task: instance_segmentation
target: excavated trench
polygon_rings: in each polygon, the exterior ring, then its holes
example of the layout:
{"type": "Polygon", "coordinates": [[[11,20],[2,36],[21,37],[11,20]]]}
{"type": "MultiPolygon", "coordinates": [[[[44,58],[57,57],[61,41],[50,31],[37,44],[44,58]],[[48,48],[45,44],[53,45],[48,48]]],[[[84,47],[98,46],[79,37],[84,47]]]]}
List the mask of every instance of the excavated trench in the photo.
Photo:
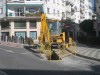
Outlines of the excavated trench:
{"type": "Polygon", "coordinates": [[[55,51],[53,51],[51,57],[51,59],[50,59],[50,55],[48,59],[47,57],[48,60],[62,60],[61,59],[58,54],[55,53],[55,51]]]}

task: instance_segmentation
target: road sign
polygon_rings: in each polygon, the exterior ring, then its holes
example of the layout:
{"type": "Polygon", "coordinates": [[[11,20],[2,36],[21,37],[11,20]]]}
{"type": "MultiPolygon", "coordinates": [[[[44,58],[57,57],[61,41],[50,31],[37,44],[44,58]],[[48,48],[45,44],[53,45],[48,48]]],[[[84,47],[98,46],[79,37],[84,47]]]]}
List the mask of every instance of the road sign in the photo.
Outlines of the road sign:
{"type": "Polygon", "coordinates": [[[6,9],[7,11],[6,6],[6,0],[0,0],[0,19],[6,19],[6,9]]]}

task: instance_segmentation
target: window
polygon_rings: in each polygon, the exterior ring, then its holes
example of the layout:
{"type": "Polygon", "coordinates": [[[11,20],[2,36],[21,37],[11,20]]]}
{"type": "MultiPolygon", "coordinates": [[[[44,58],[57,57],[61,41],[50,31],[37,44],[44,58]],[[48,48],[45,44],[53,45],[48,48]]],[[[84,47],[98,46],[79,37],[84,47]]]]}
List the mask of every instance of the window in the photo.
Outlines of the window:
{"type": "Polygon", "coordinates": [[[0,13],[1,15],[3,11],[1,7],[0,9],[0,13]]]}
{"type": "Polygon", "coordinates": [[[22,36],[24,38],[27,36],[25,31],[21,31],[23,32],[20,31],[19,32],[15,32],[15,36],[19,36],[18,37],[22,36]]]}
{"type": "Polygon", "coordinates": [[[9,29],[10,27],[9,21],[2,21],[1,24],[1,29],[9,29]]]}
{"type": "Polygon", "coordinates": [[[32,8],[26,8],[26,13],[32,13],[36,12],[36,9],[32,8]]]}
{"type": "Polygon", "coordinates": [[[38,28],[36,26],[36,22],[34,21],[30,21],[30,29],[38,28]]]}
{"type": "Polygon", "coordinates": [[[55,9],[53,9],[54,14],[55,16],[55,9]]]}
{"type": "Polygon", "coordinates": [[[35,39],[37,39],[37,32],[35,31],[30,31],[30,38],[35,39]]]}
{"type": "Polygon", "coordinates": [[[48,22],[48,27],[50,31],[51,36],[53,34],[57,34],[59,31],[57,25],[59,23],[55,22],[48,22]]]}
{"type": "Polygon", "coordinates": [[[26,29],[26,21],[15,21],[14,24],[14,28],[17,29],[26,29]]]}
{"type": "Polygon", "coordinates": [[[15,8],[15,16],[24,16],[24,8],[15,8]]]}
{"type": "Polygon", "coordinates": [[[50,14],[50,8],[47,8],[47,14],[50,14]]]}
{"type": "Polygon", "coordinates": [[[59,0],[57,0],[57,4],[59,5],[59,0]]]}
{"type": "MultiPolygon", "coordinates": [[[[25,0],[28,1],[38,1],[36,0],[25,0]]],[[[39,0],[41,1],[43,0],[39,0]]]]}
{"type": "Polygon", "coordinates": [[[58,11],[58,17],[59,15],[59,9],[58,11]]]}
{"type": "Polygon", "coordinates": [[[66,13],[62,12],[62,18],[65,18],[65,14],[66,13]]]}
{"type": "Polygon", "coordinates": [[[53,0],[53,3],[55,3],[55,0],[53,0]]]}
{"type": "Polygon", "coordinates": [[[45,0],[46,4],[48,4],[46,3],[50,1],[49,0],[45,0]]]}

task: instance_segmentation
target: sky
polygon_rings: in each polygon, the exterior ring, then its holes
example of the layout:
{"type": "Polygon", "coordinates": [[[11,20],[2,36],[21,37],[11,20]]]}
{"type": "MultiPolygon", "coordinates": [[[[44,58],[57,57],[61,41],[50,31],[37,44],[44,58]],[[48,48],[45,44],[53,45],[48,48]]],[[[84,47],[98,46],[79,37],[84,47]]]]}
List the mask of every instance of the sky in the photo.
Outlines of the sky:
{"type": "Polygon", "coordinates": [[[94,0],[92,0],[92,7],[93,5],[92,9],[94,12],[93,8],[94,10],[94,0]]]}

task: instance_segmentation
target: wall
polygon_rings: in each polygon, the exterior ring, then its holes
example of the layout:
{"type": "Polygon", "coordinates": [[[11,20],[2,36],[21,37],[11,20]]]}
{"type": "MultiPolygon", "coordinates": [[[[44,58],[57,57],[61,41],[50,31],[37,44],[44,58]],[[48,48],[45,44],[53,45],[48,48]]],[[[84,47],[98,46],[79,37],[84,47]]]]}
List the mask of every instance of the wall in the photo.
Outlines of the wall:
{"type": "Polygon", "coordinates": [[[47,17],[48,18],[53,19],[57,19],[61,20],[62,16],[62,12],[65,12],[65,8],[62,4],[62,0],[55,0],[55,3],[53,3],[53,0],[48,0],[50,1],[45,2],[44,7],[44,13],[46,13],[47,17]],[[50,8],[50,14],[47,13],[47,8],[50,8]],[[55,16],[53,10],[55,9],[55,16]],[[59,9],[59,15],[58,17],[58,12],[57,12],[59,9]]]}
{"type": "Polygon", "coordinates": [[[30,31],[36,31],[37,33],[37,39],[34,40],[35,43],[38,43],[38,38],[40,34],[40,30],[41,22],[38,22],[36,23],[37,27],[36,29],[30,29],[29,26],[29,21],[26,21],[26,29],[14,29],[14,21],[10,21],[11,28],[9,32],[10,32],[10,36],[14,35],[15,37],[15,32],[24,31],[26,31],[27,35],[27,37],[30,37],[30,31]]]}

